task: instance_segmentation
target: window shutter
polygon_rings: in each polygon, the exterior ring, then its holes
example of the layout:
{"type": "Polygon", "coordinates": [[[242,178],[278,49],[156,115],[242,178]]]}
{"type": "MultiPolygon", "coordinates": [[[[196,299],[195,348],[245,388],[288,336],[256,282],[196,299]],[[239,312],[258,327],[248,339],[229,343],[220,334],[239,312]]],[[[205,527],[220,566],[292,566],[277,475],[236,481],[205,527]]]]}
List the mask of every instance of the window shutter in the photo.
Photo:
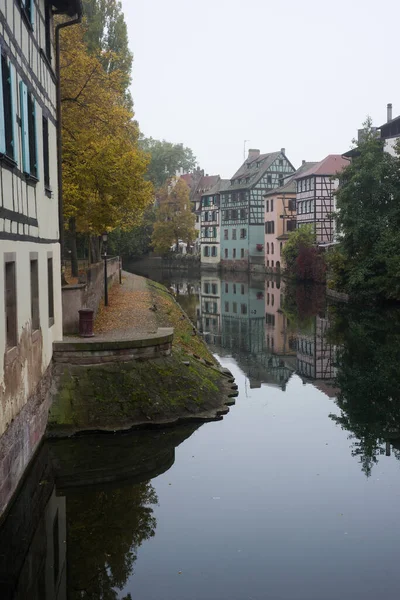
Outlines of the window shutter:
{"type": "Polygon", "coordinates": [[[5,126],[4,103],[3,81],[2,70],[2,57],[0,51],[0,154],[6,154],[6,147],[5,126]]]}
{"type": "Polygon", "coordinates": [[[13,147],[13,157],[14,161],[18,164],[18,136],[17,121],[16,98],[16,74],[15,67],[9,62],[10,76],[11,100],[12,124],[12,137],[13,139],[12,143],[13,147]]]}
{"type": "Polygon", "coordinates": [[[21,81],[20,84],[20,107],[22,126],[21,124],[22,140],[22,148],[23,170],[26,173],[30,174],[30,164],[29,143],[28,120],[28,94],[27,87],[25,83],[21,81]]]}
{"type": "Polygon", "coordinates": [[[39,164],[38,140],[38,113],[37,106],[38,108],[37,101],[33,99],[33,116],[34,124],[35,146],[35,175],[38,180],[40,179],[39,164]]]}
{"type": "Polygon", "coordinates": [[[29,2],[30,6],[30,18],[32,27],[34,30],[35,15],[35,11],[34,0],[26,0],[26,4],[27,3],[29,2]]]}

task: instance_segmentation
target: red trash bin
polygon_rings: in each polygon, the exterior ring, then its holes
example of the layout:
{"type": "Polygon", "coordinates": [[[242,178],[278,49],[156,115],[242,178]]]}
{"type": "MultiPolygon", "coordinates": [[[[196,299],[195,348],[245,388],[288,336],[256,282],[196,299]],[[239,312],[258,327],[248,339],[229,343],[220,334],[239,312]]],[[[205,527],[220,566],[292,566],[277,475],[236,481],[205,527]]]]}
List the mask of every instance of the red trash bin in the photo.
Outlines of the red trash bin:
{"type": "Polygon", "coordinates": [[[93,309],[86,308],[79,310],[79,335],[82,337],[94,337],[93,328],[94,319],[93,321],[94,310],[93,309]]]}

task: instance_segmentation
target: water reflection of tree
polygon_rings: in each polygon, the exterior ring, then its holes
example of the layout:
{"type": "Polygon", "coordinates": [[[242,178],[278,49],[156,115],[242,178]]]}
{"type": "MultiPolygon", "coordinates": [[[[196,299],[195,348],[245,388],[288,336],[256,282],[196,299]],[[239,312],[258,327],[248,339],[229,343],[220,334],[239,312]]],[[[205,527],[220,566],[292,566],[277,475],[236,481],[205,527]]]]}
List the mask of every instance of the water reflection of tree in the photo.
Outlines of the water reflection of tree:
{"type": "Polygon", "coordinates": [[[340,343],[337,359],[337,383],[341,390],[337,399],[337,404],[341,411],[340,415],[331,415],[332,419],[344,429],[351,432],[352,446],[352,455],[358,456],[364,473],[370,477],[373,465],[377,463],[379,455],[385,453],[384,444],[400,438],[400,310],[370,310],[358,307],[343,307],[334,311],[332,322],[331,338],[340,343]]]}
{"type": "Polygon", "coordinates": [[[297,333],[309,333],[313,331],[315,324],[315,316],[325,312],[326,302],[326,294],[325,287],[321,285],[303,284],[297,284],[290,282],[286,286],[282,305],[282,309],[288,320],[290,328],[297,333]]]}
{"type": "Polygon", "coordinates": [[[155,491],[149,481],[135,485],[129,485],[115,489],[97,490],[83,488],[67,493],[67,524],[68,572],[70,596],[71,600],[89,598],[99,600],[116,600],[119,596],[117,590],[122,590],[133,570],[133,566],[137,556],[137,550],[142,543],[155,535],[156,521],[151,506],[157,504],[158,500],[155,491]]]}

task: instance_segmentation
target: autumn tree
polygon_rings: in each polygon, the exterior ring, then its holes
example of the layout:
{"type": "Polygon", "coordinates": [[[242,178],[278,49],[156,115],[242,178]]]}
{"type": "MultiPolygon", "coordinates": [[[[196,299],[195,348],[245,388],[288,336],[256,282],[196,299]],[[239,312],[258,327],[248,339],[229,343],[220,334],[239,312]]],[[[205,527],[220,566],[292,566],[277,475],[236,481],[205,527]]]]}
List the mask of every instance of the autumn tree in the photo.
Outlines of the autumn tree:
{"type": "MultiPolygon", "coordinates": [[[[148,157],[138,146],[138,126],[133,120],[133,113],[126,108],[124,101],[124,78],[119,70],[107,72],[96,57],[88,53],[84,38],[84,29],[79,27],[64,29],[61,42],[61,83],[63,155],[64,215],[69,226],[72,252],[77,231],[97,238],[104,230],[128,229],[138,224],[145,209],[153,199],[151,183],[145,180],[148,157]]],[[[98,246],[94,244],[93,251],[98,255],[98,246]]]]}
{"type": "Polygon", "coordinates": [[[155,252],[159,254],[166,254],[174,243],[177,249],[179,249],[179,239],[189,245],[193,242],[196,236],[195,223],[195,215],[191,211],[189,196],[189,188],[184,180],[179,179],[166,183],[161,189],[158,195],[159,207],[157,213],[157,219],[154,225],[152,240],[155,252]]]}

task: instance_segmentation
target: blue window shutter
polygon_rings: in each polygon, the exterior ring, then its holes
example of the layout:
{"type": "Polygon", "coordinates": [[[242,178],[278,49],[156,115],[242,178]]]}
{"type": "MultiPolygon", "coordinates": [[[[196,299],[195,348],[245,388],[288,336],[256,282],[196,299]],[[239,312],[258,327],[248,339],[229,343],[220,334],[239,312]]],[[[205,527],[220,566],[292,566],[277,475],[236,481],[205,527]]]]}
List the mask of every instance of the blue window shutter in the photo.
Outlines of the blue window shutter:
{"type": "Polygon", "coordinates": [[[38,180],[40,179],[39,174],[40,176],[39,169],[39,163],[38,140],[38,112],[37,108],[38,106],[36,100],[33,100],[33,113],[35,128],[34,126],[35,144],[35,169],[36,171],[34,175],[35,175],[38,180]]]}
{"type": "Polygon", "coordinates": [[[5,127],[4,102],[2,80],[2,66],[1,51],[0,54],[0,153],[5,155],[6,150],[5,127]]]}
{"type": "Polygon", "coordinates": [[[20,85],[20,107],[22,126],[21,124],[22,140],[22,148],[23,170],[26,173],[30,174],[30,163],[29,142],[28,119],[28,93],[26,83],[25,85],[21,80],[20,85]]]}
{"type": "Polygon", "coordinates": [[[12,135],[13,139],[12,143],[13,147],[13,158],[16,163],[18,163],[18,131],[17,126],[16,93],[16,73],[15,68],[9,61],[10,76],[11,98],[12,125],[12,135]]]}
{"type": "Polygon", "coordinates": [[[35,9],[34,0],[26,0],[26,2],[30,2],[30,12],[31,22],[32,28],[34,28],[35,16],[35,9]]]}

